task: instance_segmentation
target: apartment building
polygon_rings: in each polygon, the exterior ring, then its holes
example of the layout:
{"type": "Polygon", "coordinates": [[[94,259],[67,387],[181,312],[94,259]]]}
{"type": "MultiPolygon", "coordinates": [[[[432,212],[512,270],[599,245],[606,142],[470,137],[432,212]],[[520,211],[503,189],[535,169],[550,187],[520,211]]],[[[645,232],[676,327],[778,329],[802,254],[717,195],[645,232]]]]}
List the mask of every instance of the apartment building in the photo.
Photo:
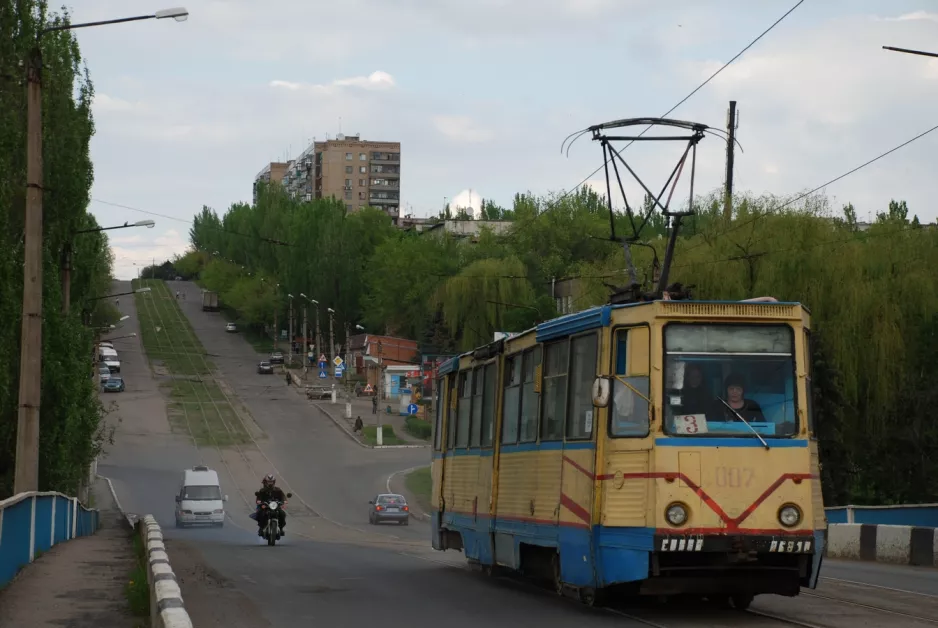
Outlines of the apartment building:
{"type": "Polygon", "coordinates": [[[264,167],[255,177],[253,185],[253,201],[256,205],[258,190],[258,185],[260,182],[271,183],[269,182],[281,183],[283,178],[286,173],[289,164],[285,162],[271,162],[264,167]]]}
{"type": "Polygon", "coordinates": [[[340,134],[334,139],[313,143],[296,158],[285,165],[285,171],[280,181],[284,188],[292,197],[307,201],[317,198],[335,198],[343,202],[348,212],[356,212],[367,206],[379,208],[385,211],[397,225],[400,215],[400,142],[363,141],[359,136],[347,136],[340,134]]]}

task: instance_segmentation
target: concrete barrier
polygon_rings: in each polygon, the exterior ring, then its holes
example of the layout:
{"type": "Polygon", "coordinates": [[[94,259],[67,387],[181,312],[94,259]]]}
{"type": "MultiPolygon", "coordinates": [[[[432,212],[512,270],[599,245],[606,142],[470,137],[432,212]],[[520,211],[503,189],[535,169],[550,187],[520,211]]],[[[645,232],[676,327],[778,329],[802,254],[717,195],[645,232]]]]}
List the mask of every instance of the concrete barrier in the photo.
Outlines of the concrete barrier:
{"type": "Polygon", "coordinates": [[[828,528],[828,537],[825,555],[830,558],[866,561],[906,565],[938,567],[938,532],[935,528],[887,525],[853,524],[830,524],[828,528]]]}
{"type": "Polygon", "coordinates": [[[938,527],[938,504],[901,504],[888,506],[852,505],[825,508],[825,513],[830,524],[860,524],[891,525],[921,527],[938,527]]]}
{"type": "Polygon", "coordinates": [[[150,592],[150,624],[152,628],[193,628],[193,624],[185,608],[180,589],[166,552],[160,527],[153,516],[147,515],[137,522],[137,531],[141,538],[146,553],[147,565],[147,579],[150,592]]]}
{"type": "Polygon", "coordinates": [[[32,562],[39,554],[47,551],[54,545],[81,536],[94,534],[99,525],[99,511],[82,505],[77,498],[56,492],[28,492],[18,494],[0,502],[0,588],[12,580],[22,567],[32,562]]]}

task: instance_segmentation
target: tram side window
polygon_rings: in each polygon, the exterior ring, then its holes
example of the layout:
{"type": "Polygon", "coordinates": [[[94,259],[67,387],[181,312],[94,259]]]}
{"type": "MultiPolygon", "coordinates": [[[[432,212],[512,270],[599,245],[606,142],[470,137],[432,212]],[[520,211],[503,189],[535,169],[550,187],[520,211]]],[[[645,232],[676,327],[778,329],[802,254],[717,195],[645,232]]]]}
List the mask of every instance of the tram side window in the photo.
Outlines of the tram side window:
{"type": "Polygon", "coordinates": [[[455,447],[457,430],[457,417],[458,419],[457,408],[458,390],[456,386],[456,377],[453,375],[448,375],[446,379],[448,393],[446,398],[448,411],[447,434],[446,446],[448,450],[455,447]]]}
{"type": "Polygon", "coordinates": [[[464,371],[459,373],[458,380],[458,392],[459,396],[458,407],[457,428],[456,441],[455,446],[458,448],[464,448],[468,447],[470,438],[470,424],[471,418],[470,411],[471,405],[472,375],[471,371],[464,371]]]}
{"type": "MultiPolygon", "coordinates": [[[[645,375],[636,375],[635,373],[647,372],[647,365],[631,364],[628,353],[629,347],[629,330],[619,330],[616,334],[615,352],[615,373],[609,430],[611,437],[644,437],[648,435],[650,427],[649,420],[649,400],[650,392],[649,377],[645,375]]],[[[638,329],[643,337],[647,340],[647,329],[638,329]]]]}
{"type": "Polygon", "coordinates": [[[435,401],[435,405],[436,411],[434,425],[434,450],[439,451],[442,445],[442,432],[441,432],[443,412],[443,396],[444,378],[440,378],[436,380],[435,401]]]}
{"type": "Polygon", "coordinates": [[[483,400],[483,372],[482,368],[478,368],[473,371],[472,384],[473,390],[471,412],[472,418],[470,434],[470,447],[479,447],[481,443],[483,400]]]}
{"type": "Polygon", "coordinates": [[[497,365],[493,363],[486,366],[484,370],[484,381],[481,440],[481,447],[490,447],[493,443],[493,436],[495,420],[496,407],[497,365]]]}
{"type": "Polygon", "coordinates": [[[541,363],[541,348],[537,347],[532,350],[525,351],[523,359],[523,378],[521,408],[520,435],[521,442],[536,442],[538,433],[538,406],[540,393],[536,389],[538,368],[541,363]]]}
{"type": "Polygon", "coordinates": [[[597,338],[595,333],[572,340],[571,347],[572,352],[569,409],[566,431],[567,440],[587,439],[592,436],[593,422],[592,384],[596,376],[597,348],[597,338]]]}
{"type": "Polygon", "coordinates": [[[564,419],[566,411],[566,402],[569,356],[569,350],[568,339],[545,346],[544,401],[542,410],[541,441],[559,440],[564,437],[564,419]]]}
{"type": "Polygon", "coordinates": [[[518,442],[520,417],[519,410],[522,368],[522,355],[506,358],[505,365],[505,372],[502,433],[501,442],[505,444],[513,444],[518,442]]]}

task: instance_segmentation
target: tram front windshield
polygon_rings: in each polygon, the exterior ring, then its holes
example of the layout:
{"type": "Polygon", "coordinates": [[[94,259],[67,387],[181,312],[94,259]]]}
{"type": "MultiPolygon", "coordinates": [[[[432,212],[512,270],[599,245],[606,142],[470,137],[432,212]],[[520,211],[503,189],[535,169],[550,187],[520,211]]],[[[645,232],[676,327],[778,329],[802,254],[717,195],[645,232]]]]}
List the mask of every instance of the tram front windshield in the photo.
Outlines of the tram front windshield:
{"type": "Polygon", "coordinates": [[[765,437],[790,437],[797,433],[795,382],[794,335],[792,328],[786,325],[747,325],[670,323],[664,329],[666,380],[664,394],[665,432],[673,436],[734,437],[756,437],[755,433],[765,437]]]}

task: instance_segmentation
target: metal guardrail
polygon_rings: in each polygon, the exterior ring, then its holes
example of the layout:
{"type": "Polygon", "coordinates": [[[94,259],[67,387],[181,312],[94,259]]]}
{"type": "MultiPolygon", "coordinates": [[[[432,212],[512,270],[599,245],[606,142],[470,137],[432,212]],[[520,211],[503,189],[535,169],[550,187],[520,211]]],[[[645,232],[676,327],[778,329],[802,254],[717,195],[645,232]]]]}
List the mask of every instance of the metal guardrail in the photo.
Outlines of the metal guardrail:
{"type": "Polygon", "coordinates": [[[77,537],[91,535],[98,529],[100,517],[98,509],[89,509],[82,505],[77,498],[56,492],[29,492],[16,495],[0,502],[0,588],[12,580],[22,567],[32,562],[39,554],[47,551],[54,545],[77,537]]]}
{"type": "Polygon", "coordinates": [[[890,525],[938,528],[938,503],[928,504],[908,504],[881,506],[865,505],[851,505],[825,508],[826,513],[829,524],[851,524],[890,525]]]}

